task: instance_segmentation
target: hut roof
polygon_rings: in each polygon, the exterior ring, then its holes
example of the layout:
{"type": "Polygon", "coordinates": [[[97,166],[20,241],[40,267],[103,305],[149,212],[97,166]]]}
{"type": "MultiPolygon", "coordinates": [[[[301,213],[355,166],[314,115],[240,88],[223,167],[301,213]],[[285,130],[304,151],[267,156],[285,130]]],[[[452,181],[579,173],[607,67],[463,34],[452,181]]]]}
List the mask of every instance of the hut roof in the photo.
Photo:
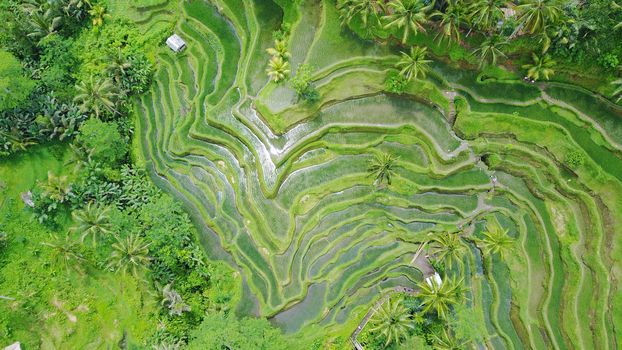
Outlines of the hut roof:
{"type": "Polygon", "coordinates": [[[166,41],[167,46],[173,50],[173,51],[178,52],[182,50],[186,45],[185,41],[179,36],[176,34],[172,34],[166,41]]]}

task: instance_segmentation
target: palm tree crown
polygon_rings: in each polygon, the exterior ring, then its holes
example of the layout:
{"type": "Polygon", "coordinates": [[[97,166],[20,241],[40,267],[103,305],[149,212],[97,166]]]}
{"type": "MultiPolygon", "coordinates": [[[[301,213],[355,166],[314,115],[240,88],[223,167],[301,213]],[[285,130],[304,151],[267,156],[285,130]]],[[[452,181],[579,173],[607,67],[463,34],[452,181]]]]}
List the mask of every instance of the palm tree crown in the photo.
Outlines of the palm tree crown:
{"type": "Polygon", "coordinates": [[[462,243],[458,234],[456,233],[443,233],[436,236],[430,242],[433,246],[437,258],[444,261],[447,267],[452,266],[454,262],[458,261],[460,262],[465,252],[466,248],[462,243]]]}
{"type": "Polygon", "coordinates": [[[433,2],[429,5],[426,6],[421,0],[392,0],[387,4],[391,11],[390,14],[383,16],[387,23],[383,28],[387,29],[395,27],[399,29],[403,29],[402,43],[406,43],[411,32],[416,35],[419,31],[425,31],[424,25],[427,21],[427,12],[431,9],[433,2]]]}
{"type": "Polygon", "coordinates": [[[61,239],[58,235],[53,235],[51,242],[43,242],[42,244],[53,249],[53,256],[56,262],[65,266],[68,272],[71,267],[82,274],[82,270],[80,264],[86,260],[81,253],[79,243],[72,240],[68,235],[61,239]]]}
{"type": "Polygon", "coordinates": [[[497,224],[488,223],[486,232],[483,232],[484,238],[478,241],[482,253],[488,256],[498,254],[503,260],[506,253],[512,250],[514,243],[514,239],[507,234],[508,230],[504,230],[497,224]]]}
{"type": "Polygon", "coordinates": [[[43,196],[47,197],[53,200],[58,202],[63,203],[67,200],[70,194],[72,189],[67,176],[56,176],[50,171],[48,171],[48,178],[46,183],[41,184],[41,188],[43,189],[43,196]]]}
{"type": "Polygon", "coordinates": [[[129,269],[134,276],[138,276],[139,270],[146,267],[150,260],[148,253],[149,244],[144,241],[141,237],[136,234],[132,234],[124,239],[117,237],[116,236],[117,242],[112,245],[113,251],[110,257],[109,263],[109,267],[115,270],[126,274],[129,269]]]}
{"type": "Polygon", "coordinates": [[[471,3],[468,7],[470,21],[479,29],[485,31],[491,31],[496,26],[498,22],[503,16],[502,8],[505,2],[501,0],[479,0],[471,3]]]}
{"type": "Polygon", "coordinates": [[[337,7],[339,11],[342,25],[350,24],[351,21],[358,16],[360,17],[364,27],[367,27],[368,21],[370,17],[378,18],[378,11],[380,8],[380,3],[376,0],[344,0],[338,2],[337,7]]]}
{"type": "Polygon", "coordinates": [[[112,83],[109,79],[94,79],[92,76],[89,80],[83,81],[78,85],[76,87],[77,93],[74,98],[74,102],[79,103],[81,112],[93,112],[98,118],[104,110],[112,113],[117,113],[115,106],[115,100],[118,95],[112,83]]]}
{"type": "Polygon", "coordinates": [[[408,335],[409,329],[414,329],[414,324],[410,318],[409,309],[398,300],[393,300],[389,299],[375,312],[371,320],[370,332],[378,332],[385,337],[385,347],[392,343],[398,343],[408,335]]]}
{"type": "Polygon", "coordinates": [[[121,81],[121,77],[126,74],[127,70],[131,68],[132,64],[125,56],[119,48],[117,51],[106,56],[106,62],[108,63],[105,69],[108,74],[113,77],[116,83],[119,84],[121,81]]]}
{"type": "Polygon", "coordinates": [[[415,80],[419,77],[425,77],[430,68],[429,69],[429,64],[433,61],[426,59],[427,47],[412,46],[409,54],[401,51],[401,57],[395,67],[400,70],[400,75],[409,81],[414,78],[415,80]]]}
{"type": "Polygon", "coordinates": [[[455,278],[444,278],[440,285],[433,281],[430,284],[425,281],[421,282],[418,286],[420,290],[419,295],[422,300],[423,312],[427,312],[431,310],[435,311],[439,317],[446,319],[449,314],[450,308],[452,306],[461,303],[464,297],[463,292],[462,280],[456,282],[455,278]]]}
{"type": "Polygon", "coordinates": [[[554,70],[551,68],[557,63],[552,60],[548,54],[540,56],[534,53],[532,53],[533,62],[528,64],[523,65],[523,68],[528,70],[526,76],[534,80],[539,80],[541,77],[547,80],[554,74],[554,70]]]}
{"type": "Polygon", "coordinates": [[[269,66],[266,71],[271,80],[275,82],[279,82],[286,78],[290,72],[289,63],[279,56],[273,56],[269,62],[269,66]]]}
{"type": "Polygon", "coordinates": [[[431,15],[440,19],[439,25],[441,29],[437,35],[440,38],[448,38],[449,40],[460,41],[460,27],[466,16],[465,11],[466,9],[460,0],[448,0],[445,11],[436,11],[431,15]]]}
{"type": "Polygon", "coordinates": [[[555,0],[528,0],[523,4],[517,6],[519,14],[519,21],[530,34],[543,31],[547,25],[556,22],[560,17],[561,11],[555,0]]]}
{"type": "Polygon", "coordinates": [[[88,235],[92,235],[93,245],[96,245],[97,236],[111,233],[112,226],[110,222],[109,207],[102,207],[93,205],[90,201],[84,209],[77,210],[72,213],[72,218],[74,219],[75,223],[71,230],[80,234],[80,239],[83,243],[85,239],[88,235]]]}
{"type": "Polygon", "coordinates": [[[375,177],[374,184],[380,184],[385,181],[390,186],[393,173],[393,169],[396,159],[393,155],[386,153],[376,154],[376,155],[370,162],[368,169],[369,175],[375,177]]]}
{"type": "Polygon", "coordinates": [[[495,65],[499,57],[506,57],[502,50],[502,48],[508,44],[508,41],[504,38],[498,35],[491,35],[481,43],[480,47],[474,51],[474,54],[478,55],[480,59],[480,68],[488,64],[495,65]]]}
{"type": "Polygon", "coordinates": [[[266,50],[272,57],[276,56],[280,57],[285,60],[291,56],[289,52],[287,50],[287,46],[285,41],[283,40],[275,40],[274,42],[274,46],[275,47],[266,49],[266,50]]]}

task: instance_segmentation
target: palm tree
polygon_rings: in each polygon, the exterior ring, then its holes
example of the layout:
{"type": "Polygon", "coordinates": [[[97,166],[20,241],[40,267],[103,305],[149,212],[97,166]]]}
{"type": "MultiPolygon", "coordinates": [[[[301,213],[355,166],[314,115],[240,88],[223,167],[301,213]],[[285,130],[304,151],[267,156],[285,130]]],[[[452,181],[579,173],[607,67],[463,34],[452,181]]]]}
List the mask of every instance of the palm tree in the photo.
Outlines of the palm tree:
{"type": "Polygon", "coordinates": [[[40,185],[43,191],[42,195],[60,203],[64,203],[68,198],[71,193],[72,188],[68,180],[68,176],[56,176],[50,171],[48,171],[48,177],[47,182],[40,185]]]}
{"type": "Polygon", "coordinates": [[[410,318],[410,314],[408,308],[403,305],[399,300],[395,300],[389,299],[375,312],[370,321],[371,325],[370,331],[380,333],[385,339],[385,347],[392,343],[400,344],[398,343],[408,335],[409,329],[414,329],[414,324],[410,318]]]}
{"type": "Polygon", "coordinates": [[[465,18],[465,8],[461,0],[448,0],[447,4],[448,4],[444,12],[438,11],[434,12],[431,16],[440,18],[439,24],[441,29],[437,35],[438,38],[448,38],[448,40],[460,41],[460,26],[465,18]]]}
{"type": "Polygon", "coordinates": [[[447,267],[452,267],[454,262],[458,262],[462,265],[462,258],[466,249],[457,233],[444,233],[435,236],[430,242],[433,246],[437,258],[444,261],[447,267]]]}
{"type": "Polygon", "coordinates": [[[169,308],[169,314],[178,316],[183,313],[191,310],[190,306],[184,303],[180,295],[176,290],[172,289],[171,284],[167,284],[162,290],[163,295],[162,304],[169,308]]]}
{"type": "Polygon", "coordinates": [[[557,63],[552,60],[548,54],[543,55],[539,56],[532,52],[533,63],[526,64],[522,66],[525,69],[527,69],[527,77],[534,80],[539,80],[541,77],[547,80],[554,74],[554,70],[551,68],[557,63]]]}
{"type": "Polygon", "coordinates": [[[409,82],[412,78],[416,79],[421,76],[423,78],[425,77],[430,68],[429,65],[432,61],[426,59],[427,47],[412,46],[410,50],[410,54],[401,51],[401,57],[395,67],[400,70],[399,74],[409,82]]]}
{"type": "Polygon", "coordinates": [[[446,278],[439,285],[433,280],[429,283],[425,281],[418,284],[419,290],[419,296],[422,300],[423,312],[434,310],[440,318],[446,319],[449,314],[450,307],[459,304],[464,299],[464,289],[462,285],[462,280],[456,282],[455,278],[446,278]]]}
{"type": "Polygon", "coordinates": [[[495,65],[499,57],[506,57],[502,50],[504,46],[508,45],[508,42],[505,38],[498,35],[491,35],[481,43],[480,47],[473,52],[475,54],[479,56],[480,60],[480,68],[488,64],[495,65]]]}
{"type": "Polygon", "coordinates": [[[434,334],[433,338],[434,342],[434,349],[441,350],[461,350],[466,349],[469,342],[461,339],[457,339],[454,333],[445,328],[440,335],[434,334]]]}
{"type": "Polygon", "coordinates": [[[290,72],[289,63],[282,58],[278,56],[273,56],[269,63],[269,67],[265,70],[273,82],[280,82],[288,76],[290,72]]]}
{"type": "Polygon", "coordinates": [[[612,95],[613,98],[616,98],[616,102],[618,102],[622,100],[622,79],[617,79],[611,83],[612,85],[617,86],[612,95]]]}
{"type": "Polygon", "coordinates": [[[376,155],[370,162],[368,169],[369,175],[374,177],[374,184],[378,185],[385,181],[389,186],[391,183],[391,179],[393,174],[393,170],[394,164],[397,159],[393,155],[386,153],[381,153],[376,155]]]}
{"type": "Polygon", "coordinates": [[[503,0],[479,0],[471,3],[468,8],[469,16],[471,23],[479,29],[484,31],[489,32],[496,26],[498,22],[503,16],[502,8],[505,3],[503,0]]]}
{"type": "Polygon", "coordinates": [[[555,22],[560,18],[561,10],[555,0],[528,0],[523,4],[516,6],[519,14],[519,21],[530,34],[543,31],[547,24],[551,24],[555,22]]]}
{"type": "Polygon", "coordinates": [[[139,270],[146,267],[150,260],[148,248],[149,244],[144,242],[142,238],[136,234],[131,234],[124,239],[117,237],[116,236],[117,242],[112,245],[113,251],[110,257],[109,263],[109,267],[116,271],[120,271],[125,274],[129,269],[135,277],[138,276],[139,270]]]}
{"type": "Polygon", "coordinates": [[[425,31],[424,25],[427,21],[427,13],[432,7],[434,2],[432,2],[427,6],[420,0],[392,0],[387,4],[390,10],[389,14],[384,16],[387,23],[383,28],[387,29],[395,27],[399,29],[403,29],[402,43],[406,43],[410,33],[416,34],[420,31],[425,31]]]}
{"type": "Polygon", "coordinates": [[[57,235],[52,235],[52,242],[42,242],[43,245],[50,247],[53,251],[53,257],[56,262],[65,266],[66,270],[69,271],[71,267],[83,275],[83,271],[80,264],[86,261],[86,260],[81,253],[79,243],[70,239],[69,235],[65,235],[64,240],[57,235]]]}
{"type": "Polygon", "coordinates": [[[81,112],[93,111],[98,118],[104,110],[112,113],[118,113],[115,108],[115,100],[118,95],[115,88],[109,79],[99,79],[95,80],[93,76],[87,81],[83,81],[78,85],[76,87],[77,93],[74,98],[74,102],[79,103],[81,112]]]}
{"type": "Polygon", "coordinates": [[[105,59],[107,63],[105,70],[110,76],[112,76],[117,84],[121,84],[121,77],[126,74],[127,70],[132,67],[132,63],[124,56],[120,48],[116,52],[108,54],[105,59]]]}
{"type": "Polygon", "coordinates": [[[109,17],[107,16],[105,7],[101,5],[94,5],[88,12],[88,13],[92,18],[92,23],[94,27],[97,27],[103,25],[103,24],[105,17],[109,17]]]}
{"type": "Polygon", "coordinates": [[[340,14],[341,24],[344,26],[350,23],[355,17],[360,16],[364,27],[367,27],[369,18],[372,17],[378,21],[378,10],[381,9],[381,4],[376,0],[343,0],[338,3],[337,7],[340,14]]]}
{"type": "Polygon", "coordinates": [[[477,240],[479,246],[482,252],[485,256],[499,255],[501,259],[505,259],[505,254],[513,249],[514,243],[514,239],[507,234],[508,230],[504,230],[497,224],[489,223],[485,232],[483,232],[484,238],[477,240]]]}
{"type": "Polygon", "coordinates": [[[80,234],[80,239],[82,243],[87,236],[91,235],[92,239],[92,244],[96,246],[97,236],[112,233],[112,227],[109,214],[110,208],[93,205],[90,201],[84,209],[77,210],[72,213],[72,217],[75,222],[74,226],[72,226],[71,230],[80,234]]]}
{"type": "Polygon", "coordinates": [[[266,49],[266,50],[271,56],[275,57],[279,57],[283,59],[283,60],[287,60],[291,55],[290,54],[287,50],[286,42],[283,40],[275,40],[274,42],[274,46],[275,47],[266,49]]]}

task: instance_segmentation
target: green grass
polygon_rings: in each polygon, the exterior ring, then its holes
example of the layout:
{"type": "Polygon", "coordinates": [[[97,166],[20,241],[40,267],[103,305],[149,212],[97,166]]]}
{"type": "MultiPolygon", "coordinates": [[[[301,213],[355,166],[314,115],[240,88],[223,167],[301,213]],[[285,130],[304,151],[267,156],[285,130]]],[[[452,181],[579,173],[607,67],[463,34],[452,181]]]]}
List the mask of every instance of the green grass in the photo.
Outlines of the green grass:
{"type": "Polygon", "coordinates": [[[16,300],[0,300],[0,343],[7,344],[20,341],[24,349],[51,348],[104,348],[116,345],[126,331],[130,343],[142,343],[157,324],[152,315],[158,308],[146,291],[147,286],[129,277],[123,278],[111,272],[101,272],[91,268],[88,275],[82,276],[75,272],[68,273],[64,267],[53,262],[50,250],[40,243],[49,241],[52,233],[63,235],[67,230],[67,223],[55,231],[42,226],[32,217],[32,213],[24,207],[19,194],[33,188],[37,181],[46,181],[48,170],[58,175],[67,174],[67,148],[59,145],[34,147],[27,153],[18,155],[0,162],[0,217],[0,229],[9,235],[9,245],[0,254],[0,293],[16,300]],[[69,316],[75,316],[75,323],[69,316]]]}

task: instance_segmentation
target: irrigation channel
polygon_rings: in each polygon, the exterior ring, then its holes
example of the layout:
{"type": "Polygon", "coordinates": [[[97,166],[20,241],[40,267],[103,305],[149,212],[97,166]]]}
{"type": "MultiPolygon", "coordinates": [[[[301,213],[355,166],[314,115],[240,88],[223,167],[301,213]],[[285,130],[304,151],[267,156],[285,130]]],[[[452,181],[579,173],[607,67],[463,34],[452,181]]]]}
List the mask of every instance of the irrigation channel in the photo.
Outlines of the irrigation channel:
{"type": "Polygon", "coordinates": [[[333,1],[305,1],[300,9],[284,9],[271,1],[216,0],[212,3],[196,0],[175,2],[175,10],[165,10],[166,5],[128,13],[145,31],[170,26],[189,43],[185,51],[177,55],[162,47],[152,89],[137,102],[142,153],[156,182],[185,203],[201,230],[203,244],[212,258],[228,260],[245,278],[245,297],[238,313],[266,316],[287,332],[349,324],[354,329],[380,296],[398,286],[414,289],[424,273],[410,262],[423,242],[436,232],[462,232],[470,237],[479,237],[488,220],[497,220],[516,240],[516,249],[506,260],[492,258],[487,268],[474,244],[464,262],[469,302],[484,313],[490,337],[488,348],[616,349],[616,330],[620,329],[619,269],[613,268],[620,255],[620,221],[622,217],[621,108],[578,88],[554,83],[540,85],[480,78],[476,72],[437,61],[427,79],[414,82],[403,95],[384,94],[384,79],[399,53],[387,46],[361,41],[340,27],[333,1]],[[288,44],[293,70],[304,61],[314,67],[313,80],[322,98],[315,104],[300,102],[287,84],[270,83],[264,71],[269,58],[265,50],[273,44],[272,35],[284,17],[293,23],[288,44]],[[375,186],[367,171],[369,160],[383,151],[398,157],[391,186],[375,186]],[[579,155],[583,162],[572,169],[565,164],[569,154],[579,155]]]}

